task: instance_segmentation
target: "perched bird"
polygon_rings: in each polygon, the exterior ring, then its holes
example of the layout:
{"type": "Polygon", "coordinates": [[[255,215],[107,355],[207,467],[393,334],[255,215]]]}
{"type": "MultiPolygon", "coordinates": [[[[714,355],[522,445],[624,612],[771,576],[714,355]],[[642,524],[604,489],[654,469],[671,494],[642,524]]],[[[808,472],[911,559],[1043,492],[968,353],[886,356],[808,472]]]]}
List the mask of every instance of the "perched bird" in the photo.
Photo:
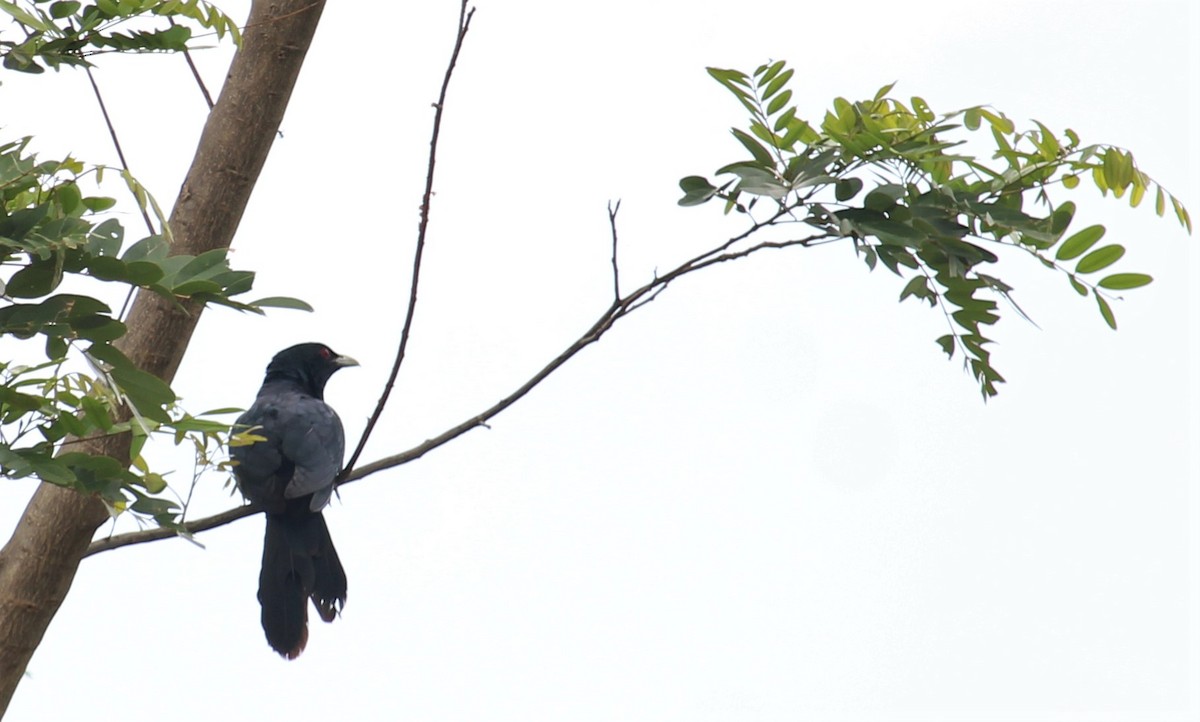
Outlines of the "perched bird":
{"type": "Polygon", "coordinates": [[[298,657],[307,643],[307,600],[311,598],[322,620],[331,622],[344,605],[347,592],[346,577],[321,512],[328,502],[343,461],[345,443],[343,427],[337,413],[322,399],[326,383],[339,368],[358,365],[354,359],[337,354],[321,343],[303,343],[283,350],[272,358],[255,402],[235,422],[263,440],[231,448],[235,477],[243,495],[266,511],[266,528],[258,595],[263,629],[270,647],[289,660],[298,657]]]}

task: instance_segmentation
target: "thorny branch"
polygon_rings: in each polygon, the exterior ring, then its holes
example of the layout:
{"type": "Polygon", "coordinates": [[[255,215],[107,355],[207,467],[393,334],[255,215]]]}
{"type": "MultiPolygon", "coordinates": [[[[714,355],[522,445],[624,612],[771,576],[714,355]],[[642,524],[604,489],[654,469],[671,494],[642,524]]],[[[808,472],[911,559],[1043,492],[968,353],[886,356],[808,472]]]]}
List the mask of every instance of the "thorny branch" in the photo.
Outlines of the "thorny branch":
{"type": "MultiPolygon", "coordinates": [[[[796,246],[806,247],[835,237],[829,230],[806,237],[782,241],[765,241],[734,251],[732,247],[765,227],[773,225],[787,213],[782,210],[767,220],[755,223],[746,230],[714,248],[698,255],[622,297],[615,299],[583,334],[515,390],[488,408],[414,447],[355,468],[345,475],[341,483],[346,484],[417,459],[475,428],[482,426],[521,399],[583,349],[597,341],[621,319],[652,301],[676,279],[711,266],[748,257],[762,250],[786,248],[796,246]]],[[[117,535],[93,542],[85,556],[125,546],[159,540],[176,536],[176,532],[166,528],[157,528],[117,535]]],[[[185,523],[183,527],[188,535],[222,526],[260,511],[252,505],[245,505],[216,515],[185,523]]],[[[610,220],[614,229],[616,209],[614,207],[610,220]]]]}

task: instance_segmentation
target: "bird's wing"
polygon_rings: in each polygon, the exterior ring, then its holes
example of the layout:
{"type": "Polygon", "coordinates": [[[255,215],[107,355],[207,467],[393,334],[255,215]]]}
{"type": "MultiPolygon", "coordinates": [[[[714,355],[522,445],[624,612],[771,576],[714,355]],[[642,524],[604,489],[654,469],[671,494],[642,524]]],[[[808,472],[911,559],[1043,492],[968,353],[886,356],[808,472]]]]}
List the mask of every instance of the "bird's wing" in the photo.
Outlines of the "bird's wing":
{"type": "Polygon", "coordinates": [[[280,501],[314,494],[311,507],[315,511],[324,507],[332,493],[334,479],[340,470],[344,451],[344,432],[340,419],[332,408],[319,399],[301,393],[283,393],[262,396],[237,420],[238,424],[259,428],[250,432],[267,439],[247,446],[234,447],[230,453],[238,463],[235,470],[240,486],[249,498],[262,502],[280,501]]]}
{"type": "Polygon", "coordinates": [[[272,398],[260,398],[238,418],[235,424],[253,435],[266,438],[248,445],[230,447],[230,456],[236,463],[233,470],[243,494],[253,501],[264,503],[281,500],[281,491],[292,475],[291,469],[283,457],[278,436],[274,431],[279,415],[279,408],[272,398]]]}
{"type": "Polygon", "coordinates": [[[319,510],[327,503],[332,492],[334,479],[341,470],[345,443],[342,423],[332,408],[321,400],[308,396],[297,396],[285,403],[285,413],[280,413],[278,433],[283,456],[294,464],[295,472],[284,492],[285,498],[296,498],[313,494],[311,509],[319,510]]]}

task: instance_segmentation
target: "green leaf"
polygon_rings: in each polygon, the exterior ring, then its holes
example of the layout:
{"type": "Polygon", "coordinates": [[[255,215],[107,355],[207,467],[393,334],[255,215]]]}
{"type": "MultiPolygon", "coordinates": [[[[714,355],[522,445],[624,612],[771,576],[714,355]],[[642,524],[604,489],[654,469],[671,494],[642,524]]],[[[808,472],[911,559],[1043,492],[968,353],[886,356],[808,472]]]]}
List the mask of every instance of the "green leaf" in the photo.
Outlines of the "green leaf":
{"type": "Polygon", "coordinates": [[[845,178],[837,182],[834,189],[835,197],[838,201],[846,201],[857,195],[861,190],[863,186],[863,182],[857,178],[845,178]]]}
{"type": "Polygon", "coordinates": [[[1153,281],[1152,277],[1146,274],[1136,273],[1118,273],[1106,277],[1100,280],[1098,284],[1101,287],[1114,290],[1123,290],[1135,288],[1147,285],[1153,281]]]}
{"type": "Polygon", "coordinates": [[[36,261],[20,269],[8,280],[6,294],[15,298],[34,298],[46,295],[55,289],[62,280],[63,268],[53,259],[36,261]]]}
{"type": "Polygon", "coordinates": [[[133,489],[128,489],[135,497],[135,502],[129,507],[131,511],[152,516],[172,515],[179,506],[174,502],[170,500],[157,497],[153,497],[142,494],[133,489]]]}
{"type": "Polygon", "coordinates": [[[699,176],[689,176],[679,180],[679,185],[686,195],[677,202],[682,206],[693,206],[707,202],[718,192],[718,188],[712,185],[706,178],[699,176]]]}
{"type": "Polygon", "coordinates": [[[1092,273],[1107,267],[1121,258],[1126,250],[1120,245],[1114,244],[1096,250],[1083,257],[1076,266],[1076,273],[1092,273]]]}
{"type": "Polygon", "coordinates": [[[774,121],[773,126],[774,130],[778,133],[786,128],[791,128],[794,120],[796,111],[795,107],[791,107],[786,110],[774,121]]]}
{"type": "Polygon", "coordinates": [[[1111,329],[1116,330],[1117,326],[1113,312],[1110,306],[1104,298],[1100,294],[1096,294],[1095,296],[1101,314],[1107,324],[1111,329]]]}
{"type": "Polygon", "coordinates": [[[222,289],[220,285],[211,280],[199,279],[194,279],[185,281],[174,286],[171,290],[175,295],[183,297],[189,297],[196,296],[200,294],[218,294],[222,289]]]}
{"type": "Polygon", "coordinates": [[[790,80],[794,73],[794,69],[788,69],[781,73],[769,83],[763,92],[762,97],[765,100],[770,98],[777,92],[790,80]]]}
{"type": "Polygon", "coordinates": [[[109,372],[141,415],[162,423],[167,423],[171,420],[165,410],[177,399],[167,383],[150,374],[130,366],[131,367],[115,367],[109,372]]]}
{"type": "Polygon", "coordinates": [[[771,154],[756,140],[750,135],[739,129],[734,128],[732,132],[739,142],[749,151],[756,161],[766,167],[774,167],[774,160],[771,154]]]}
{"type": "Polygon", "coordinates": [[[19,22],[31,28],[47,33],[53,33],[57,29],[51,24],[46,22],[39,17],[28,12],[9,0],[0,0],[0,10],[7,13],[19,22]]]}
{"type": "Polygon", "coordinates": [[[1055,258],[1060,261],[1072,259],[1082,254],[1090,248],[1104,236],[1106,231],[1105,227],[1101,225],[1092,225],[1072,235],[1061,245],[1056,253],[1055,258]]]}
{"type": "Polygon", "coordinates": [[[881,240],[899,245],[909,245],[918,243],[925,238],[924,234],[909,225],[888,219],[866,219],[856,222],[861,229],[869,234],[878,236],[881,240]]]}
{"type": "Polygon", "coordinates": [[[924,99],[918,96],[913,96],[910,102],[914,112],[919,120],[924,123],[928,123],[936,119],[936,115],[933,113],[928,104],[924,99]]]}
{"type": "Polygon", "coordinates": [[[952,334],[947,334],[936,339],[936,341],[949,358],[953,358],[955,347],[955,336],[952,334]]]}
{"type": "Polygon", "coordinates": [[[141,477],[141,484],[149,493],[154,494],[160,493],[167,488],[167,483],[164,477],[158,473],[148,472],[141,477]]]}
{"type": "Polygon", "coordinates": [[[875,95],[873,99],[876,101],[879,101],[885,98],[889,92],[893,89],[895,85],[895,81],[880,88],[875,95]]]}
{"type": "Polygon", "coordinates": [[[792,92],[789,88],[772,99],[767,107],[767,112],[772,115],[783,109],[790,100],[792,96],[792,92]]]}
{"type": "Polygon", "coordinates": [[[269,307],[307,311],[312,312],[313,308],[307,303],[302,300],[294,298],[282,296],[275,296],[273,297],[266,297],[250,303],[249,305],[259,307],[269,307]]]}
{"type": "Polygon", "coordinates": [[[155,235],[139,240],[129,247],[120,259],[128,263],[134,261],[160,261],[166,258],[170,251],[170,245],[163,236],[155,235]]]}
{"type": "Polygon", "coordinates": [[[1143,199],[1146,191],[1146,186],[1135,180],[1133,184],[1130,199],[1130,206],[1134,208],[1138,207],[1143,199]]]}
{"type": "Polygon", "coordinates": [[[912,296],[922,299],[928,300],[931,306],[936,304],[934,292],[929,288],[928,281],[925,276],[920,275],[914,277],[909,281],[901,292],[899,300],[902,303],[907,297],[912,296]]]}
{"type": "Polygon", "coordinates": [[[964,116],[964,124],[966,128],[973,131],[977,130],[981,124],[981,114],[979,108],[972,108],[965,111],[964,116]]]}
{"type": "Polygon", "coordinates": [[[87,264],[87,268],[91,275],[98,279],[106,281],[126,281],[128,277],[126,264],[114,258],[106,256],[100,256],[91,259],[87,264]]]}
{"type": "Polygon", "coordinates": [[[773,63],[769,66],[763,66],[756,71],[755,75],[761,76],[758,82],[758,86],[761,87],[772,80],[785,66],[785,61],[780,60],[773,63]]]}
{"type": "MultiPolygon", "coordinates": [[[[94,255],[103,256],[115,256],[119,253],[124,237],[124,229],[116,218],[110,218],[97,225],[88,232],[88,248],[94,255]]],[[[96,201],[113,200],[104,198],[83,198],[85,206],[89,200],[96,201]]]]}
{"type": "Polygon", "coordinates": [[[79,338],[96,342],[110,342],[123,336],[127,330],[124,323],[106,316],[92,316],[70,324],[79,338]]]}
{"type": "Polygon", "coordinates": [[[163,269],[155,263],[147,261],[132,261],[125,264],[127,282],[135,285],[144,286],[149,286],[158,282],[163,278],[164,274],[163,269]]]}
{"type": "Polygon", "coordinates": [[[34,474],[44,481],[63,486],[69,486],[76,481],[76,476],[66,465],[55,459],[28,459],[34,474]]]}
{"type": "Polygon", "coordinates": [[[1134,172],[1132,155],[1111,147],[1105,151],[1102,164],[1104,176],[1108,186],[1114,189],[1124,189],[1132,182],[1134,172]]]}
{"type": "Polygon", "coordinates": [[[112,428],[113,424],[108,407],[103,403],[97,399],[90,396],[86,396],[81,399],[81,403],[86,418],[93,426],[107,433],[112,428]]]}
{"type": "Polygon", "coordinates": [[[1015,129],[1013,122],[1002,114],[997,114],[981,107],[979,111],[989,122],[993,129],[1000,133],[1012,134],[1015,129]]]}
{"type": "Polygon", "coordinates": [[[1074,217],[1077,208],[1073,202],[1067,201],[1059,206],[1050,217],[1050,230],[1056,240],[1060,235],[1066,231],[1074,217]]]}
{"type": "Polygon", "coordinates": [[[723,86],[732,93],[747,110],[753,114],[758,115],[759,111],[749,92],[751,87],[745,74],[735,70],[718,69],[709,67],[706,71],[723,86]]]}
{"type": "Polygon", "coordinates": [[[751,87],[747,79],[746,74],[736,70],[728,69],[721,69],[713,67],[705,68],[709,74],[723,84],[731,83],[735,83],[748,89],[751,87]]]}
{"type": "Polygon", "coordinates": [[[1180,223],[1180,224],[1184,226],[1189,234],[1191,234],[1193,230],[1190,216],[1182,203],[1177,199],[1173,197],[1171,199],[1176,216],[1180,223]]]}
{"type": "Polygon", "coordinates": [[[64,1],[54,2],[50,7],[50,14],[53,19],[61,19],[75,14],[81,8],[81,3],[73,0],[62,0],[64,1]]]}
{"type": "Polygon", "coordinates": [[[798,119],[788,125],[788,130],[780,141],[780,147],[791,150],[797,141],[803,141],[807,143],[816,141],[819,137],[810,124],[805,121],[798,119]]]}
{"type": "Polygon", "coordinates": [[[905,196],[906,190],[903,186],[895,184],[885,184],[877,187],[868,193],[864,200],[864,207],[875,210],[884,211],[895,205],[899,199],[905,196]]]}
{"type": "Polygon", "coordinates": [[[193,258],[180,268],[175,276],[174,283],[178,284],[195,279],[203,279],[215,273],[229,269],[226,260],[227,249],[217,248],[203,253],[193,258]]]}

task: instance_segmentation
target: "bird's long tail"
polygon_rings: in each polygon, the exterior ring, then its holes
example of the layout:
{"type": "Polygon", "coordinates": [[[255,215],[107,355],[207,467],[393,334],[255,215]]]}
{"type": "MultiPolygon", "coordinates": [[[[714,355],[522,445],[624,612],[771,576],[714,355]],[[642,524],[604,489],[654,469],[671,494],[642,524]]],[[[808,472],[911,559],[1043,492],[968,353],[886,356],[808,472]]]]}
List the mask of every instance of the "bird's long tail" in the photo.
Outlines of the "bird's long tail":
{"type": "Polygon", "coordinates": [[[307,499],[289,500],[288,509],[282,514],[267,514],[264,548],[258,596],[262,609],[261,622],[270,647],[289,660],[298,657],[307,644],[307,599],[311,597],[322,620],[330,623],[344,606],[347,590],[347,580],[321,512],[309,512],[307,499]]]}

